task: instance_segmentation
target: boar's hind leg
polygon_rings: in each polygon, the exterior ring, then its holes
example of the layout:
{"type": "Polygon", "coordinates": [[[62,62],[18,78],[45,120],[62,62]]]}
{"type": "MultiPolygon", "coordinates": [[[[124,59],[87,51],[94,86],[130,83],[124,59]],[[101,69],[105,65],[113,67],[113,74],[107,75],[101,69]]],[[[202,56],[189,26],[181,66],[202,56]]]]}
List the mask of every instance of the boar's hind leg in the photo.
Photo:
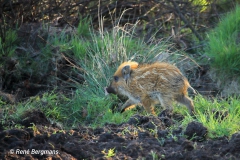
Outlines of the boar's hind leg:
{"type": "Polygon", "coordinates": [[[184,95],[179,96],[176,100],[180,103],[185,105],[185,107],[186,105],[188,109],[190,114],[193,115],[194,113],[194,105],[192,99],[191,100],[188,96],[184,95]]]}
{"type": "Polygon", "coordinates": [[[171,112],[173,111],[172,103],[172,99],[168,97],[164,96],[166,97],[158,95],[158,99],[160,103],[164,110],[167,110],[171,112]]]}
{"type": "Polygon", "coordinates": [[[135,103],[131,100],[129,98],[121,107],[121,113],[122,113],[127,110],[130,109],[131,109],[136,107],[135,103]]]}

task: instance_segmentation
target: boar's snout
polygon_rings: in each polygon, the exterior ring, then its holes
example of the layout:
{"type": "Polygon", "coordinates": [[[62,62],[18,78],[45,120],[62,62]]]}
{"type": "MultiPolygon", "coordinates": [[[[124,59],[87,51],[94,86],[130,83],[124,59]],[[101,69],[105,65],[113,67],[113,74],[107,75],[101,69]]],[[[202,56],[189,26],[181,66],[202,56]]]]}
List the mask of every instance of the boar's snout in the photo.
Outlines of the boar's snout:
{"type": "Polygon", "coordinates": [[[109,85],[106,89],[107,93],[112,94],[110,93],[115,94],[116,94],[116,91],[114,90],[115,89],[110,86],[109,85]]]}

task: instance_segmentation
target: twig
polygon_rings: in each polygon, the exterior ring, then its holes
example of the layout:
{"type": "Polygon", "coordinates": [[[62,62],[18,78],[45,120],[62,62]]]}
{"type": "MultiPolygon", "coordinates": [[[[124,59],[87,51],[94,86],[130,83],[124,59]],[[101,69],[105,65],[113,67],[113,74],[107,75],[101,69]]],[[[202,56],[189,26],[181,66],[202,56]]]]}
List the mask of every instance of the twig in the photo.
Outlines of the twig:
{"type": "Polygon", "coordinates": [[[79,67],[74,64],[62,53],[61,54],[65,60],[69,63],[74,67],[81,71],[86,72],[85,70],[79,67]]]}
{"type": "Polygon", "coordinates": [[[176,10],[176,12],[175,12],[180,18],[192,31],[200,41],[204,40],[202,38],[194,28],[183,15],[180,10],[178,6],[174,0],[170,2],[174,5],[174,6],[176,10]]]}

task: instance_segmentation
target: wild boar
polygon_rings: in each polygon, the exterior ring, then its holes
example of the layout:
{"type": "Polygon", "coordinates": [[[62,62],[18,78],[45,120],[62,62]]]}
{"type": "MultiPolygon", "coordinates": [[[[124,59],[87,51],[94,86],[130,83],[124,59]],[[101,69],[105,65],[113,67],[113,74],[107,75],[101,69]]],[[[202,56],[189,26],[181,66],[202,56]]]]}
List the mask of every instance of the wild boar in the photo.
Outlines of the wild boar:
{"type": "Polygon", "coordinates": [[[150,64],[139,64],[133,61],[129,61],[121,64],[118,68],[113,77],[113,79],[109,87],[105,88],[107,92],[126,96],[129,98],[126,102],[121,108],[122,112],[123,111],[130,106],[141,103],[148,113],[151,113],[155,115],[154,106],[155,105],[160,103],[165,109],[172,111],[173,109],[172,104],[174,100],[180,103],[185,105],[188,109],[190,114],[194,114],[194,105],[192,100],[188,96],[188,88],[192,89],[195,94],[195,91],[190,85],[186,77],[183,76],[183,75],[177,67],[168,63],[157,62],[150,64]]]}

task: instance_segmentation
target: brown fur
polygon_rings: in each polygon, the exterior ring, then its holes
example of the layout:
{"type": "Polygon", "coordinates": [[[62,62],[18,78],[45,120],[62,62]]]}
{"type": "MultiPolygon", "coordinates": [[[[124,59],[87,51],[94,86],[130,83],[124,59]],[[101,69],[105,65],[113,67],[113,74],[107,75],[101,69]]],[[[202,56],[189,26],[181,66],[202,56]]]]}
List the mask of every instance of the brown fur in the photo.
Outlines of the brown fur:
{"type": "Polygon", "coordinates": [[[178,68],[171,64],[158,62],[151,64],[138,65],[138,62],[125,62],[120,65],[114,75],[114,78],[111,84],[107,90],[113,90],[116,94],[121,94],[130,98],[126,102],[121,109],[124,110],[130,106],[140,103],[142,104],[148,113],[155,114],[154,109],[154,105],[159,103],[166,109],[172,110],[172,106],[173,100],[186,105],[188,108],[191,115],[194,111],[194,106],[192,100],[187,96],[187,92],[188,88],[194,89],[190,85],[188,81],[182,74],[178,68]]]}

